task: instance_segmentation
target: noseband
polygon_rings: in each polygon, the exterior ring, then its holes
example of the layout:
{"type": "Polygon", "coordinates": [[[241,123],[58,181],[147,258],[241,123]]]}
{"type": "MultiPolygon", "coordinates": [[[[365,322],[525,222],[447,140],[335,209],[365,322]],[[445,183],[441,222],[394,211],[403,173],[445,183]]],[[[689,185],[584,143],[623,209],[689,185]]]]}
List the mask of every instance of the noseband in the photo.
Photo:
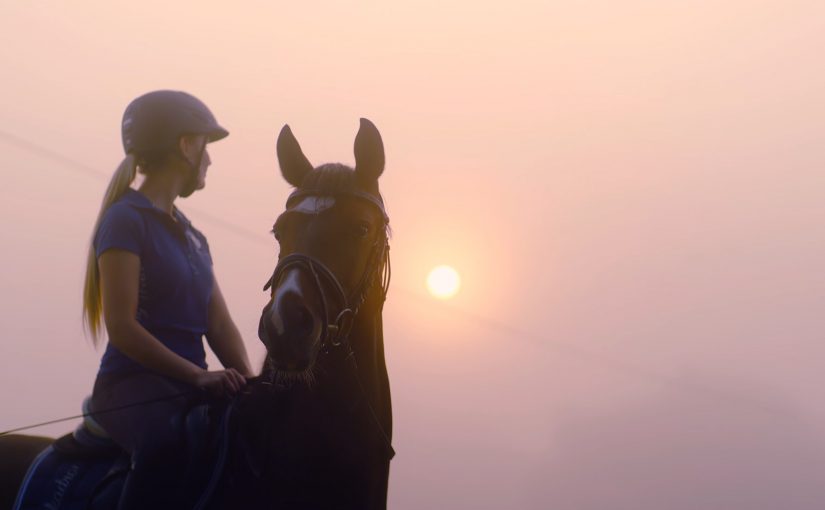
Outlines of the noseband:
{"type": "Polygon", "coordinates": [[[348,300],[342,285],[328,267],[313,257],[299,253],[295,253],[282,258],[277,265],[270,280],[266,283],[264,290],[272,289],[279,282],[285,272],[290,269],[295,268],[310,274],[316,291],[320,298],[322,323],[322,331],[321,335],[322,349],[340,346],[346,339],[350,329],[355,312],[349,305],[350,300],[348,300]],[[325,290],[330,288],[333,294],[332,298],[341,311],[337,315],[334,321],[330,322],[330,298],[325,290]]]}

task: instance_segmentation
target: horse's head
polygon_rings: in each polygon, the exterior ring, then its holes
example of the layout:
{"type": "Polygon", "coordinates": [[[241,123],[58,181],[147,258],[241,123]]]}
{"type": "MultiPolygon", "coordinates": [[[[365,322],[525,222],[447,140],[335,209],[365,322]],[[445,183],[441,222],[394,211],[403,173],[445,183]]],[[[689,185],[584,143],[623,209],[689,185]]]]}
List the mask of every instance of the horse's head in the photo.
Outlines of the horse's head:
{"type": "Polygon", "coordinates": [[[370,121],[361,118],[361,125],[355,140],[355,168],[335,163],[313,168],[287,125],[282,129],[277,142],[277,152],[282,175],[295,189],[287,200],[286,209],[277,219],[272,231],[280,244],[279,262],[266,288],[271,288],[271,299],[263,311],[258,335],[267,347],[269,364],[281,378],[291,379],[309,376],[320,352],[341,348],[349,349],[347,337],[361,305],[371,292],[376,291],[382,303],[390,277],[387,236],[388,220],[378,186],[378,179],[384,168],[384,151],[380,133],[370,121]]]}

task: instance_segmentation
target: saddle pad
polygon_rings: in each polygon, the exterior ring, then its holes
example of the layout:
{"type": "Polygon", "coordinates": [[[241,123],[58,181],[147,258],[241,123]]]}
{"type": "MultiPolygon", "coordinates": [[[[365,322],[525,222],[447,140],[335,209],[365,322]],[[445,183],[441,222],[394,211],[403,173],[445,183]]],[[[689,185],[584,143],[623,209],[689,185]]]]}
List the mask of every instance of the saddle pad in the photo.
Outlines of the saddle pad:
{"type": "MultiPolygon", "coordinates": [[[[13,510],[67,510],[110,509],[116,506],[125,476],[129,468],[129,458],[125,455],[106,455],[107,449],[89,450],[90,444],[76,445],[70,436],[61,447],[50,446],[40,453],[29,468],[19,491],[13,510]]],[[[206,507],[220,480],[227,458],[230,441],[229,429],[234,404],[211,409],[205,406],[197,407],[189,411],[183,433],[191,453],[180,484],[187,500],[186,508],[202,509],[206,507]],[[208,417],[209,410],[216,412],[213,420],[208,417]]],[[[61,438],[54,443],[60,446],[61,438]]]]}
{"type": "Polygon", "coordinates": [[[107,475],[119,460],[117,456],[105,458],[70,458],[57,452],[53,446],[48,446],[32,463],[20,488],[13,510],[85,510],[92,495],[99,491],[107,475]]]}

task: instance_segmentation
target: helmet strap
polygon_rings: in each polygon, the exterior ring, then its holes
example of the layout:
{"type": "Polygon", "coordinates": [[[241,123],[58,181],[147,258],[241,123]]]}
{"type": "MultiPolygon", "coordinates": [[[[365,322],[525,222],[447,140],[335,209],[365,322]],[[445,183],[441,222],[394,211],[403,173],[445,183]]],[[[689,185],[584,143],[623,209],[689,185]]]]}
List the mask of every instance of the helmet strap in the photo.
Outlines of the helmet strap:
{"type": "Polygon", "coordinates": [[[194,163],[187,157],[179,147],[176,153],[187,165],[189,169],[188,175],[183,188],[180,193],[181,197],[186,198],[193,194],[197,188],[198,182],[199,171],[205,150],[206,146],[206,142],[205,140],[198,153],[198,155],[194,163]]]}

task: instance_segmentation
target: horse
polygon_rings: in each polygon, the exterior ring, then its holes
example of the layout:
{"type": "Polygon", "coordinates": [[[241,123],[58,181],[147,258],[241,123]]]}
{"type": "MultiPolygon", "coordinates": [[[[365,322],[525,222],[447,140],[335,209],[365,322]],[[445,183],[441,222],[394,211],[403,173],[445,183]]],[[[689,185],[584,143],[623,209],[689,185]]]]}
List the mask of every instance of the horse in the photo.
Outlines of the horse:
{"type": "Polygon", "coordinates": [[[19,488],[30,465],[37,456],[52,443],[53,439],[41,436],[9,435],[0,437],[0,509],[4,510],[12,508],[19,488]]]}
{"type": "MultiPolygon", "coordinates": [[[[260,509],[386,509],[390,459],[394,456],[390,388],[384,353],[382,313],[390,282],[389,243],[389,219],[377,184],[385,165],[383,142],[377,128],[368,119],[362,119],[354,142],[355,168],[336,162],[313,167],[287,124],[279,133],[276,150],[282,176],[294,188],[271,230],[280,246],[277,265],[263,288],[270,293],[260,317],[258,333],[268,352],[260,375],[229,402],[223,402],[222,448],[211,477],[208,488],[193,507],[211,510],[235,508],[260,509]]],[[[24,478],[20,466],[28,466],[39,451],[49,444],[45,439],[9,435],[0,441],[1,508],[11,508],[13,495],[4,492],[24,478]]]]}

